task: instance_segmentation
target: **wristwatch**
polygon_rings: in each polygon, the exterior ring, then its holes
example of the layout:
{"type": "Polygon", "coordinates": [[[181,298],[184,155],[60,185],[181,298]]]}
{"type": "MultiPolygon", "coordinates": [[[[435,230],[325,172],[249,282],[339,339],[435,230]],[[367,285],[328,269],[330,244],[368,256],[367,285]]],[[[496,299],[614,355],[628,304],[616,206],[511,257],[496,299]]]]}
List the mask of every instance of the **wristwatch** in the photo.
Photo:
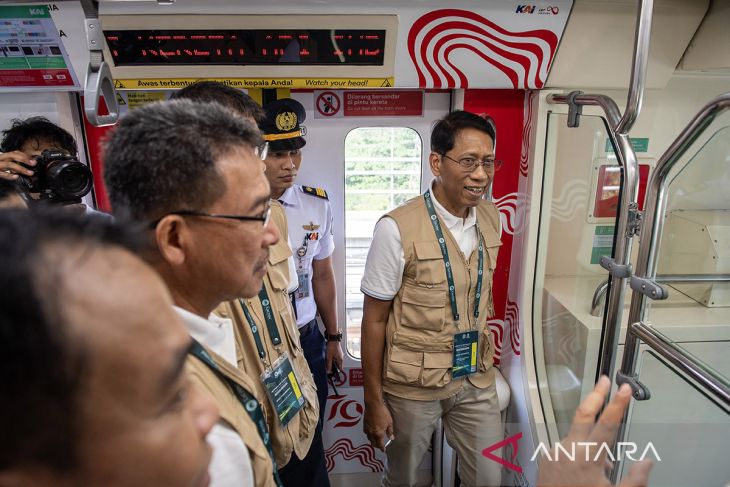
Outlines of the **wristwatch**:
{"type": "Polygon", "coordinates": [[[334,341],[341,342],[343,337],[343,334],[341,330],[337,330],[339,331],[335,334],[326,334],[327,341],[334,341]]]}

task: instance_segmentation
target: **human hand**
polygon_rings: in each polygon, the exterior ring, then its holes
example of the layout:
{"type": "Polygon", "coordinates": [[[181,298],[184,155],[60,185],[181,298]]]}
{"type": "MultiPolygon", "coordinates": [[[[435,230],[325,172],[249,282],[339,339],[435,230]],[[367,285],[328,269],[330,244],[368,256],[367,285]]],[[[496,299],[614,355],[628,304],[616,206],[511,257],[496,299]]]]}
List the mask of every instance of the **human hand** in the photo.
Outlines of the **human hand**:
{"type": "Polygon", "coordinates": [[[332,364],[334,360],[339,370],[344,370],[343,364],[344,358],[344,354],[341,346],[341,342],[333,340],[327,342],[326,351],[326,370],[329,375],[333,372],[332,364]]]}
{"type": "Polygon", "coordinates": [[[371,445],[384,451],[387,444],[395,438],[393,431],[393,422],[391,414],[385,405],[381,401],[371,405],[366,403],[364,418],[363,429],[371,445]]]}
{"type": "MultiPolygon", "coordinates": [[[[612,446],[631,397],[631,387],[627,384],[623,384],[603,411],[597,421],[596,417],[610,391],[611,383],[607,377],[602,376],[591,393],[582,401],[575,413],[569,434],[560,442],[568,452],[575,448],[574,461],[565,455],[550,461],[544,458],[540,459],[538,487],[557,486],[575,486],[590,487],[611,485],[605,470],[608,465],[605,450],[596,457],[596,452],[605,443],[612,446]],[[594,452],[586,451],[591,446],[595,448],[594,452]]],[[[633,465],[619,487],[647,486],[652,461],[642,461],[633,465]]]]}
{"type": "Polygon", "coordinates": [[[0,178],[12,181],[18,180],[19,175],[33,176],[34,171],[24,166],[35,166],[37,163],[35,159],[30,157],[21,151],[11,151],[13,152],[0,153],[0,178]]]}

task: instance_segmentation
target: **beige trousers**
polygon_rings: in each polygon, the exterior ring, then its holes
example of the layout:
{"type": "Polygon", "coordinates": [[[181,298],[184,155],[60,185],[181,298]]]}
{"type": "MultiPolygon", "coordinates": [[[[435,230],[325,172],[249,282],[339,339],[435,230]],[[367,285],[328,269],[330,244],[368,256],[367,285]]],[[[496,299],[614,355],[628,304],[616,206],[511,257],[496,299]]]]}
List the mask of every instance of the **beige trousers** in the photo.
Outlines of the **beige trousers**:
{"type": "Polygon", "coordinates": [[[447,441],[456,452],[459,461],[458,473],[464,487],[497,487],[501,485],[501,466],[481,453],[487,447],[501,441],[504,437],[495,384],[479,390],[466,380],[461,390],[455,395],[447,399],[430,401],[409,400],[385,393],[385,402],[391,413],[393,420],[395,438],[386,449],[388,463],[383,481],[383,487],[409,487],[415,485],[417,469],[429,447],[438,419],[442,419],[447,441]]]}

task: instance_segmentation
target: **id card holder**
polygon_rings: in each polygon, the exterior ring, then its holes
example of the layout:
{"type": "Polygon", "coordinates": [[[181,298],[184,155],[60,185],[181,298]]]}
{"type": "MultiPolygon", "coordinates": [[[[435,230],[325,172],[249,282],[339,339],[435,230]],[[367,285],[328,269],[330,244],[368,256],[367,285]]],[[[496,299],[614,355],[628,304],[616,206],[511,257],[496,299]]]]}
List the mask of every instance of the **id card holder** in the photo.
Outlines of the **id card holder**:
{"type": "Polygon", "coordinates": [[[470,375],[477,371],[478,343],[479,332],[475,330],[471,331],[458,333],[454,335],[453,353],[452,377],[453,379],[470,375]]]}
{"type": "Polygon", "coordinates": [[[266,388],[267,392],[282,426],[286,426],[299,412],[305,404],[305,399],[302,394],[298,378],[293,370],[287,351],[274,362],[273,366],[265,371],[261,376],[262,381],[266,388]]]}
{"type": "Polygon", "coordinates": [[[297,269],[298,282],[299,286],[295,293],[298,299],[309,297],[310,293],[309,285],[310,287],[309,271],[306,269],[300,268],[302,269],[297,269]]]}

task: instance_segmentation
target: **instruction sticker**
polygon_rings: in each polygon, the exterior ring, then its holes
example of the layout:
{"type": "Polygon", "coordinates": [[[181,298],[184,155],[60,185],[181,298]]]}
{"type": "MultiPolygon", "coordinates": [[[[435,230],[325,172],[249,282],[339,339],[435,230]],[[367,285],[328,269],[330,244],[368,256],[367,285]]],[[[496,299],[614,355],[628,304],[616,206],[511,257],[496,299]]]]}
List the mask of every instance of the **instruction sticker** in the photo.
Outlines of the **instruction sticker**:
{"type": "Polygon", "coordinates": [[[595,227],[592,246],[591,260],[590,264],[599,264],[602,255],[611,256],[612,252],[614,231],[614,226],[608,225],[600,225],[595,227]]]}

